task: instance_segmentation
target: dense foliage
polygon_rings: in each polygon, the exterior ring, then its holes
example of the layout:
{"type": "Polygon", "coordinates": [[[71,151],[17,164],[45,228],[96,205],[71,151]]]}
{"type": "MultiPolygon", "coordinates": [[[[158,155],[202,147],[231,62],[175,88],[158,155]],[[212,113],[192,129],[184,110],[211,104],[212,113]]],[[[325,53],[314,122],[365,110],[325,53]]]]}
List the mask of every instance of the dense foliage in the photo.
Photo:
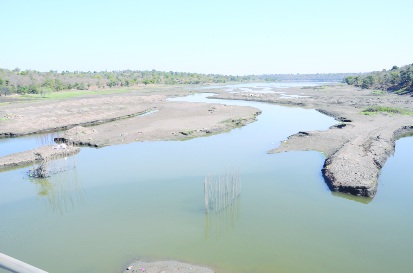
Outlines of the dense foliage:
{"type": "Polygon", "coordinates": [[[0,69],[0,93],[6,95],[11,93],[28,94],[42,94],[48,92],[73,89],[78,90],[95,90],[104,88],[121,87],[127,87],[139,84],[198,84],[213,83],[244,82],[283,81],[287,80],[304,81],[330,81],[334,82],[341,81],[347,76],[355,74],[285,74],[234,76],[228,75],[208,74],[204,74],[180,72],[165,72],[153,70],[151,71],[134,71],[130,70],[116,71],[86,72],[76,71],[72,72],[66,71],[59,72],[55,71],[45,72],[41,72],[33,70],[21,70],[17,68],[13,70],[0,69]]]}
{"type": "Polygon", "coordinates": [[[380,72],[374,72],[362,75],[356,76],[347,76],[344,80],[347,84],[352,85],[366,89],[378,89],[401,94],[413,93],[413,64],[407,65],[400,68],[394,65],[389,71],[384,70],[380,72]]]}

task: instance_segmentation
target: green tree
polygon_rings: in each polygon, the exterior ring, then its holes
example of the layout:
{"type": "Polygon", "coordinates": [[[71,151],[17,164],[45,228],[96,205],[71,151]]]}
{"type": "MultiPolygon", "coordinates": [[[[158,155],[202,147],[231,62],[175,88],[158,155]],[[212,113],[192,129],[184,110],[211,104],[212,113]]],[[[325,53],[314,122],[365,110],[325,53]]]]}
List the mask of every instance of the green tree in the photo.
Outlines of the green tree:
{"type": "Polygon", "coordinates": [[[351,76],[347,77],[344,79],[344,82],[348,84],[349,85],[353,85],[355,82],[355,77],[351,76]]]}
{"type": "Polygon", "coordinates": [[[372,87],[375,83],[376,79],[375,76],[371,75],[368,76],[362,80],[361,88],[362,87],[364,89],[368,89],[372,87]]]}
{"type": "Polygon", "coordinates": [[[41,96],[44,98],[44,97],[52,92],[52,88],[48,87],[40,87],[38,90],[41,96]]]}

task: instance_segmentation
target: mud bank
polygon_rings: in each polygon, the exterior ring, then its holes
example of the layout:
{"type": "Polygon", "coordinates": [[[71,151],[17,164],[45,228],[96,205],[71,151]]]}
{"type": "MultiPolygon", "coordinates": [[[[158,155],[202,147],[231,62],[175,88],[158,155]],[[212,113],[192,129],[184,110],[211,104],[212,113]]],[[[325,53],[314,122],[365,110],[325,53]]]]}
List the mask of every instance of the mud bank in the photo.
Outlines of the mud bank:
{"type": "Polygon", "coordinates": [[[128,266],[122,273],[214,273],[214,271],[208,268],[190,264],[173,261],[167,261],[145,262],[137,261],[128,266]]]}
{"type": "Polygon", "coordinates": [[[85,127],[77,126],[62,133],[58,140],[75,145],[98,147],[142,141],[179,140],[184,140],[197,137],[201,137],[221,133],[239,127],[243,126],[256,120],[256,116],[260,114],[260,110],[250,107],[243,107],[214,104],[175,102],[169,102],[157,107],[158,111],[145,116],[140,116],[86,128],[85,127]]]}
{"type": "MultiPolygon", "coordinates": [[[[166,87],[159,91],[154,91],[150,94],[133,92],[124,94],[106,95],[52,101],[48,100],[0,105],[0,137],[11,137],[48,132],[60,132],[55,140],[81,146],[98,147],[142,141],[173,140],[181,140],[221,133],[253,122],[260,113],[258,109],[250,107],[230,106],[219,104],[213,104],[166,101],[168,97],[187,95],[191,93],[185,88],[170,90],[166,87]]],[[[34,159],[32,150],[0,158],[3,169],[31,164],[34,159]]]]}
{"type": "Polygon", "coordinates": [[[366,115],[361,112],[368,107],[380,105],[381,106],[400,108],[409,111],[413,111],[413,99],[409,96],[400,96],[389,94],[377,96],[369,90],[359,90],[348,86],[338,85],[319,88],[292,88],[283,90],[284,94],[274,93],[267,93],[263,94],[243,92],[232,94],[221,94],[220,98],[257,101],[273,103],[281,105],[296,106],[316,109],[320,112],[336,119],[338,123],[325,131],[298,132],[281,143],[279,147],[269,151],[269,153],[277,153],[298,150],[314,150],[322,152],[327,158],[321,171],[329,188],[333,191],[342,192],[360,196],[372,197],[376,194],[379,174],[388,157],[393,154],[395,146],[395,140],[406,134],[413,132],[413,118],[409,115],[378,113],[370,115],[366,115]]]}
{"type": "Polygon", "coordinates": [[[27,151],[16,153],[2,157],[0,157],[0,171],[5,171],[14,168],[27,166],[33,164],[37,162],[42,158],[52,158],[56,159],[74,155],[80,152],[80,148],[76,147],[68,147],[64,149],[58,149],[54,146],[44,146],[39,148],[27,151]]]}

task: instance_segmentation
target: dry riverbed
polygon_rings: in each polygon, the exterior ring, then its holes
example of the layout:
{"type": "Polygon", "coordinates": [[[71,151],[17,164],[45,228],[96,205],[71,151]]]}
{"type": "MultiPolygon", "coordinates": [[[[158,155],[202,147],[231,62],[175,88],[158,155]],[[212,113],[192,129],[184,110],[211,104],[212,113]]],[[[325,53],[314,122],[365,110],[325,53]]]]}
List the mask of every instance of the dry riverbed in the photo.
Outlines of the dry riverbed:
{"type": "Polygon", "coordinates": [[[380,171],[389,156],[394,152],[395,142],[398,138],[413,132],[413,98],[409,96],[401,96],[357,89],[353,87],[341,85],[319,87],[293,88],[281,90],[277,93],[240,92],[220,95],[221,98],[229,99],[259,101],[289,106],[296,106],[316,109],[322,113],[334,117],[339,123],[325,131],[298,132],[291,136],[278,147],[268,152],[277,153],[298,150],[314,150],[322,152],[326,157],[322,172],[327,184],[332,191],[337,191],[360,196],[373,197],[377,190],[378,179],[380,171]],[[362,113],[366,108],[380,106],[401,109],[411,114],[402,114],[383,112],[367,115],[362,113]]]}
{"type": "MultiPolygon", "coordinates": [[[[177,88],[164,87],[152,90],[139,89],[139,91],[112,95],[100,95],[60,100],[42,100],[31,102],[13,103],[13,98],[6,103],[0,103],[0,137],[18,136],[37,133],[61,131],[60,140],[69,144],[98,147],[138,141],[181,140],[224,132],[253,122],[260,111],[256,108],[213,104],[167,101],[169,97],[190,95],[189,87],[177,88]]],[[[370,115],[362,114],[362,111],[371,106],[384,106],[413,112],[413,98],[358,89],[342,85],[330,85],[332,86],[277,89],[259,93],[263,88],[243,89],[236,89],[231,92],[224,91],[225,88],[209,89],[210,92],[218,93],[218,98],[267,102],[287,106],[295,106],[316,109],[322,113],[334,117],[339,123],[325,131],[298,132],[269,152],[276,153],[297,150],[314,150],[322,152],[326,157],[322,172],[327,183],[331,190],[369,197],[373,197],[377,190],[377,180],[381,169],[387,159],[393,152],[396,139],[413,131],[413,119],[411,115],[382,112],[370,115]]],[[[0,169],[27,164],[27,151],[24,158],[21,154],[14,154],[0,160],[0,169]]]]}
{"type": "MultiPolygon", "coordinates": [[[[260,111],[251,107],[230,106],[219,104],[212,104],[168,101],[167,97],[190,95],[189,90],[182,88],[171,92],[166,88],[160,91],[146,92],[131,92],[122,94],[97,96],[59,100],[43,100],[31,102],[0,104],[0,137],[14,137],[39,133],[60,131],[59,140],[70,145],[101,147],[138,141],[176,140],[182,140],[224,132],[253,122],[260,111]]],[[[26,158],[34,156],[35,151],[10,155],[6,158],[0,158],[0,169],[28,164],[26,158]]]]}

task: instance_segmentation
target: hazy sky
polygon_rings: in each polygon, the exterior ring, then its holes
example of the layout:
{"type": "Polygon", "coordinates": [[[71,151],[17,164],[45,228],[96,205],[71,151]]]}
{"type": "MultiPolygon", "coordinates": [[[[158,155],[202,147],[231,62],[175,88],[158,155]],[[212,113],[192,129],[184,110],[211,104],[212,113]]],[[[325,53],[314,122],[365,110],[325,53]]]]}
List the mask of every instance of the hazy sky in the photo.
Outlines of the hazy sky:
{"type": "Polygon", "coordinates": [[[242,75],[246,74],[355,72],[365,72],[413,63],[413,0],[332,0],[292,1],[232,0],[228,1],[200,0],[176,0],[162,1],[158,0],[100,1],[75,0],[65,1],[47,0],[41,1],[1,0],[0,68],[15,68],[45,71],[54,70],[75,70],[90,71],[131,69],[136,70],[157,70],[242,75]]]}

